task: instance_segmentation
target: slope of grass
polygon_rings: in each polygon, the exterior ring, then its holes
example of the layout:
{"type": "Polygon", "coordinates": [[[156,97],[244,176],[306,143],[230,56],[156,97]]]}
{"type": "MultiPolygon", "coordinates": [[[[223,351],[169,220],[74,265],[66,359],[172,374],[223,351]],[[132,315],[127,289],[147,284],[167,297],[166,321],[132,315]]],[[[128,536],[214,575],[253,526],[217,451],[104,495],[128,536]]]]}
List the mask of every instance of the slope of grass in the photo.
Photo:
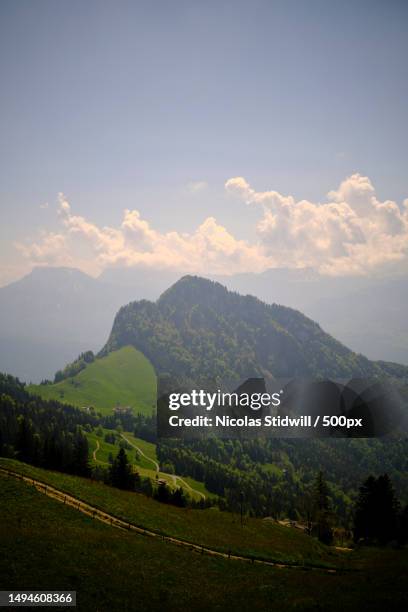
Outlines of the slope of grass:
{"type": "Polygon", "coordinates": [[[111,414],[115,406],[130,406],[134,412],[149,414],[156,405],[156,379],[153,367],[146,357],[134,348],[128,346],[113,352],[102,358],[97,359],[74,377],[51,385],[32,385],[28,387],[29,391],[39,395],[45,399],[53,399],[79,407],[87,407],[92,406],[103,414],[111,414]]]}
{"type": "MultiPolygon", "coordinates": [[[[126,440],[136,445],[144,454],[143,456],[136,448],[125,449],[129,460],[142,477],[150,478],[154,482],[159,478],[166,481],[169,487],[173,489],[180,486],[192,499],[199,501],[202,497],[201,493],[206,497],[211,496],[204,484],[191,478],[174,476],[161,471],[157,472],[155,465],[157,462],[156,445],[136,437],[128,432],[124,432],[126,440]]],[[[103,440],[106,433],[113,434],[112,430],[102,429],[104,435],[98,436],[96,430],[86,434],[89,442],[89,454],[91,465],[101,465],[105,467],[109,466],[109,455],[116,456],[120,448],[119,443],[124,440],[116,433],[116,441],[114,445],[103,440]]]]}
{"type": "Polygon", "coordinates": [[[204,510],[182,509],[160,503],[143,495],[118,490],[90,480],[40,469],[13,460],[0,458],[0,465],[28,475],[50,484],[120,518],[163,534],[177,537],[224,552],[229,552],[265,559],[303,565],[308,564],[329,567],[342,563],[343,556],[333,549],[325,546],[298,530],[278,525],[270,521],[248,518],[242,527],[238,516],[213,509],[204,510]]]}
{"type": "Polygon", "coordinates": [[[260,610],[285,612],[291,610],[322,610],[333,612],[347,610],[394,611],[407,609],[406,577],[408,556],[406,550],[362,550],[348,556],[348,566],[360,571],[331,574],[322,572],[275,568],[208,557],[158,540],[120,531],[95,521],[73,509],[45,496],[26,484],[0,476],[0,588],[12,590],[77,590],[77,610],[89,612],[115,612],[120,610],[169,611],[183,610],[200,611],[238,610],[242,612],[260,610]]]}
{"type": "Polygon", "coordinates": [[[157,462],[158,462],[156,451],[156,446],[155,444],[134,436],[131,432],[125,432],[125,437],[131,442],[135,443],[143,452],[146,456],[157,462]]]}
{"type": "MultiPolygon", "coordinates": [[[[198,481],[191,477],[187,476],[182,476],[176,475],[176,482],[177,486],[180,486],[186,490],[193,498],[200,499],[201,495],[196,495],[195,491],[201,492],[206,497],[211,497],[211,493],[206,488],[203,482],[198,481]],[[191,488],[185,487],[185,482],[191,488]],[[193,489],[193,492],[190,490],[193,489]]],[[[158,460],[156,450],[156,445],[136,437],[132,434],[126,431],[125,435],[126,439],[133,443],[141,449],[146,456],[157,462],[158,460]]],[[[167,477],[166,473],[160,472],[160,477],[167,477]]],[[[152,467],[152,464],[146,467],[152,467]]]]}

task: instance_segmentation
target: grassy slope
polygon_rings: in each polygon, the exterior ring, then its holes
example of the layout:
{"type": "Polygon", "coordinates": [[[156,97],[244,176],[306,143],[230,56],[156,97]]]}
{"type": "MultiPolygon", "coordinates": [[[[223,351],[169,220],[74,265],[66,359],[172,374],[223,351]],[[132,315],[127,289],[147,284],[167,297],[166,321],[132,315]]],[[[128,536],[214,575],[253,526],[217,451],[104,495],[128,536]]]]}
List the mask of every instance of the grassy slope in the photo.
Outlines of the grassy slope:
{"type": "Polygon", "coordinates": [[[352,610],[406,610],[406,589],[407,551],[365,551],[351,555],[349,563],[363,571],[329,574],[318,571],[286,570],[207,557],[155,540],[120,531],[94,521],[73,509],[46,497],[28,485],[0,476],[0,589],[77,590],[78,609],[88,612],[138,609],[146,611],[163,610],[239,610],[243,612],[247,610],[325,610],[329,611],[352,610]]]}
{"type": "Polygon", "coordinates": [[[156,403],[156,379],[153,367],[144,355],[132,347],[127,346],[104,357],[96,360],[73,378],[68,379],[52,385],[32,385],[28,387],[29,391],[37,394],[46,399],[54,399],[80,407],[93,406],[103,414],[111,414],[114,407],[118,404],[122,406],[131,406],[135,412],[150,414],[156,403]]]}
{"type": "MultiPolygon", "coordinates": [[[[103,464],[108,465],[109,456],[110,452],[114,458],[116,456],[120,448],[118,443],[112,444],[105,441],[103,437],[99,437],[94,431],[87,434],[90,450],[90,457],[92,464],[103,464]],[[96,463],[94,460],[93,456],[95,450],[96,463]]],[[[136,461],[136,449],[126,450],[129,461],[138,468],[153,469],[153,464],[149,460],[139,454],[136,461]]],[[[108,432],[110,430],[104,430],[104,433],[108,432]]]]}
{"type": "MultiPolygon", "coordinates": [[[[156,445],[136,437],[127,431],[125,435],[128,440],[134,443],[143,451],[146,456],[151,458],[156,461],[157,461],[156,445]]],[[[211,497],[211,493],[206,488],[203,482],[198,481],[193,478],[183,476],[181,479],[194,489],[201,492],[207,497],[211,497]]],[[[177,477],[177,486],[181,486],[185,488],[179,477],[177,477]]],[[[168,479],[168,475],[160,471],[160,477],[168,479]]],[[[195,495],[187,489],[186,490],[194,497],[198,499],[201,497],[195,495]]],[[[147,467],[152,468],[151,462],[147,467]]],[[[144,460],[142,456],[140,460],[144,460]]]]}
{"type": "MultiPolygon", "coordinates": [[[[113,457],[116,456],[120,448],[118,444],[112,444],[105,442],[103,438],[98,437],[95,432],[87,434],[89,444],[91,464],[95,465],[100,464],[106,466],[110,465],[108,464],[109,453],[112,453],[113,457]],[[96,462],[93,458],[95,450],[96,462]],[[97,451],[97,442],[99,442],[99,448],[97,451]]],[[[151,480],[155,481],[156,477],[156,472],[152,463],[142,456],[139,455],[137,462],[136,459],[136,449],[126,450],[129,461],[133,464],[141,476],[150,478],[151,480]]],[[[168,485],[173,489],[173,482],[170,476],[161,472],[159,477],[167,481],[168,485]]],[[[140,440],[132,436],[133,441],[140,440]]],[[[153,448],[156,446],[152,444],[153,448]]]]}
{"type": "Polygon", "coordinates": [[[0,465],[31,476],[54,486],[114,515],[140,526],[168,535],[176,536],[189,541],[225,552],[229,552],[290,563],[332,566],[342,563],[343,555],[297,530],[282,526],[260,519],[247,519],[241,528],[239,516],[213,509],[203,510],[182,509],[160,503],[143,495],[122,491],[85,479],[40,469],[16,461],[0,458],[0,465]]]}
{"type": "MultiPolygon", "coordinates": [[[[129,432],[125,432],[126,439],[132,442],[140,448],[147,457],[143,456],[134,449],[126,450],[129,460],[134,466],[141,476],[150,478],[152,481],[156,481],[156,472],[154,464],[146,458],[148,457],[157,462],[156,445],[136,437],[129,432]]],[[[96,431],[86,434],[89,442],[90,456],[91,465],[102,465],[107,466],[110,452],[114,458],[119,451],[119,443],[113,444],[105,442],[104,438],[97,436],[96,431]]],[[[202,497],[195,491],[199,491],[207,497],[212,496],[205,487],[203,483],[188,477],[181,478],[177,477],[174,483],[174,477],[170,475],[160,471],[158,477],[165,480],[170,488],[181,487],[194,499],[199,501],[202,497]],[[188,484],[194,491],[185,486],[184,482],[188,484]]],[[[104,434],[113,432],[111,430],[103,429],[104,434]]]]}

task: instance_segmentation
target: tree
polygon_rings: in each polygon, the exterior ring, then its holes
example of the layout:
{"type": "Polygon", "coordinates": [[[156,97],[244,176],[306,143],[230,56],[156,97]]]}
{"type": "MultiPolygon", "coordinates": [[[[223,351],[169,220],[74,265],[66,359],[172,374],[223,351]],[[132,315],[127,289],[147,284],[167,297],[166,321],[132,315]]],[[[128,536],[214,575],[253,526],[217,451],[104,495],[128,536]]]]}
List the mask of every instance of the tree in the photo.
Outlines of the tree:
{"type": "Polygon", "coordinates": [[[331,516],[329,494],[328,486],[321,471],[320,471],[316,479],[314,487],[314,513],[318,539],[325,544],[331,544],[333,537],[333,532],[331,524],[331,516]]]}
{"type": "Polygon", "coordinates": [[[395,538],[397,534],[397,524],[399,504],[396,498],[392,484],[388,474],[385,474],[376,478],[372,476],[368,477],[359,490],[359,494],[356,505],[354,520],[354,540],[357,542],[362,539],[369,543],[376,542],[383,545],[395,538]]]}
{"type": "Polygon", "coordinates": [[[177,487],[172,494],[171,499],[171,503],[176,506],[181,507],[185,507],[187,504],[187,500],[184,493],[183,489],[181,487],[177,487]]]}
{"type": "Polygon", "coordinates": [[[132,472],[132,468],[129,463],[127,455],[124,449],[121,447],[109,470],[110,472],[110,479],[112,486],[122,489],[129,490],[134,490],[135,486],[135,478],[132,472]]]}
{"type": "Polygon", "coordinates": [[[18,455],[19,460],[30,463],[34,454],[34,434],[32,425],[30,421],[25,417],[21,417],[20,419],[16,443],[16,448],[18,455]]]}
{"type": "Polygon", "coordinates": [[[170,499],[170,493],[169,489],[167,485],[163,480],[158,483],[158,487],[156,496],[157,500],[163,503],[168,503],[170,499]]]}
{"type": "Polygon", "coordinates": [[[89,459],[89,448],[88,441],[85,435],[78,429],[75,436],[73,446],[73,450],[72,471],[76,474],[83,476],[88,476],[90,472],[89,459]]]}
{"type": "Polygon", "coordinates": [[[375,512],[377,520],[377,535],[380,544],[385,544],[396,537],[397,524],[397,520],[399,509],[399,503],[395,495],[392,483],[387,473],[383,475],[378,477],[376,488],[376,499],[377,507],[375,512]]]}

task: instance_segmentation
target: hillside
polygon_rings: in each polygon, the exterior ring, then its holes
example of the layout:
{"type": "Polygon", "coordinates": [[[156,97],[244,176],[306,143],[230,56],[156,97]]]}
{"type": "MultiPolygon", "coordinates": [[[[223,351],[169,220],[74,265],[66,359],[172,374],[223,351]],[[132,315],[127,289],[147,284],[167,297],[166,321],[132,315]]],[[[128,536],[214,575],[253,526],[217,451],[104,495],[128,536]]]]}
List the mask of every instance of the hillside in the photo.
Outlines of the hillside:
{"type": "Polygon", "coordinates": [[[130,343],[143,352],[153,364],[157,373],[190,378],[196,382],[207,378],[237,383],[251,376],[262,376],[266,378],[293,377],[325,377],[338,378],[375,376],[384,373],[379,364],[353,352],[322,330],[319,325],[296,310],[275,304],[269,305],[251,296],[244,296],[229,291],[220,284],[198,277],[186,276],[172,286],[154,303],[144,300],[122,307],[116,316],[110,337],[102,352],[103,356],[130,343]]]}
{"type": "MultiPolygon", "coordinates": [[[[176,274],[133,268],[108,268],[96,280],[76,269],[37,267],[27,276],[0,289],[0,370],[12,373],[23,380],[36,382],[49,377],[84,350],[99,350],[106,340],[115,314],[122,305],[136,299],[156,300],[164,290],[177,280],[176,274]]],[[[320,323],[325,330],[354,350],[376,359],[385,359],[404,363],[408,363],[406,317],[406,283],[404,277],[388,279],[353,277],[337,278],[323,277],[307,269],[272,269],[260,274],[251,273],[214,278],[230,289],[243,294],[251,294],[266,302],[283,304],[299,310],[320,323]]]]}
{"type": "Polygon", "coordinates": [[[39,480],[119,518],[163,535],[178,538],[222,552],[231,553],[290,564],[328,567],[341,566],[343,557],[333,548],[328,547],[299,530],[289,528],[276,524],[272,521],[246,517],[244,528],[240,526],[239,516],[228,512],[221,512],[215,509],[199,510],[180,508],[161,503],[142,494],[119,490],[88,479],[50,471],[12,460],[0,458],[0,468],[6,468],[39,480]]]}
{"type": "MultiPolygon", "coordinates": [[[[217,610],[221,609],[264,610],[322,609],[332,611],[348,609],[395,610],[404,608],[407,558],[406,551],[369,550],[358,552],[336,554],[347,571],[332,573],[318,570],[306,572],[302,567],[289,569],[218,558],[200,554],[154,538],[139,536],[96,521],[72,508],[44,495],[31,486],[0,475],[0,538],[2,553],[0,557],[0,572],[4,586],[14,589],[77,590],[77,608],[86,612],[134,609],[135,603],[142,610],[217,610]]],[[[290,550],[294,544],[298,546],[302,535],[282,526],[281,546],[290,550]]],[[[228,532],[241,536],[246,529],[231,521],[228,532]]],[[[275,540],[272,536],[263,546],[273,549],[275,540]]]]}
{"type": "Polygon", "coordinates": [[[109,467],[109,457],[115,457],[120,447],[120,443],[126,443],[126,450],[129,461],[137,471],[141,477],[149,478],[154,486],[157,478],[166,481],[168,487],[172,490],[176,488],[181,487],[188,496],[197,501],[211,496],[202,483],[190,478],[183,478],[173,473],[167,473],[160,470],[156,450],[156,445],[136,437],[131,432],[126,432],[119,434],[106,429],[98,428],[87,434],[89,446],[89,455],[91,466],[98,466],[109,467]],[[104,438],[107,433],[110,437],[112,442],[107,442],[104,438]]]}
{"type": "Polygon", "coordinates": [[[408,329],[406,323],[406,306],[408,298],[408,285],[405,274],[381,277],[380,275],[335,277],[320,274],[312,268],[274,268],[259,274],[253,273],[211,277],[232,290],[244,294],[249,293],[268,303],[279,303],[299,310],[319,323],[325,330],[355,351],[363,354],[374,360],[383,359],[408,364],[408,329]]]}
{"type": "MultiPolygon", "coordinates": [[[[122,307],[116,316],[110,337],[101,354],[106,355],[124,345],[133,344],[149,358],[158,374],[192,379],[197,383],[208,378],[236,383],[250,376],[277,377],[325,377],[338,378],[380,376],[385,375],[407,379],[408,367],[382,362],[373,362],[353,352],[323,331],[319,325],[296,310],[278,305],[268,305],[251,296],[244,296],[229,291],[221,285],[201,278],[186,276],[171,287],[154,303],[145,300],[122,307]]],[[[161,440],[158,452],[161,462],[172,463],[177,473],[204,482],[209,491],[227,498],[228,507],[236,509],[239,504],[234,491],[244,491],[247,502],[256,514],[293,515],[294,509],[302,514],[305,497],[317,472],[322,468],[329,482],[334,508],[346,525],[350,523],[353,503],[360,483],[371,473],[378,475],[385,470],[391,475],[399,495],[407,500],[408,482],[405,473],[406,443],[402,440],[343,440],[280,440],[239,444],[225,441],[169,444],[161,440]],[[272,464],[279,472],[267,469],[272,464]]]]}
{"type": "Polygon", "coordinates": [[[97,359],[88,365],[74,377],[68,378],[56,384],[44,385],[32,385],[28,387],[29,391],[39,395],[45,399],[53,399],[79,407],[93,406],[96,410],[105,415],[112,414],[113,408],[117,406],[130,406],[136,412],[150,414],[156,405],[156,378],[152,365],[141,352],[130,346],[124,346],[119,350],[111,353],[105,357],[97,359]]]}

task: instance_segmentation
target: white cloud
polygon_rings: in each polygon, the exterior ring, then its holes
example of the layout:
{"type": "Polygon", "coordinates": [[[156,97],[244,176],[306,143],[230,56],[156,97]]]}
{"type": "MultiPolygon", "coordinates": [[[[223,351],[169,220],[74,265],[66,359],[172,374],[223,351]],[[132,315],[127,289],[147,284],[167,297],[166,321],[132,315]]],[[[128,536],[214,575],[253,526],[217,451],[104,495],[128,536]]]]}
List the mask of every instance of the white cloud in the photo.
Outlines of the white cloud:
{"type": "Polygon", "coordinates": [[[262,217],[257,226],[257,234],[267,256],[273,257],[279,266],[291,266],[295,267],[310,266],[325,274],[339,275],[350,274],[363,274],[394,262],[406,261],[408,253],[408,208],[405,202],[402,209],[393,201],[379,201],[370,179],[359,174],[354,174],[342,182],[338,189],[328,192],[328,202],[317,203],[304,200],[296,201],[293,196],[285,196],[276,191],[256,192],[242,176],[230,179],[225,183],[226,190],[251,205],[258,205],[262,211],[262,217]]]}
{"type": "Polygon", "coordinates": [[[42,238],[39,242],[28,245],[25,245],[21,243],[15,243],[16,247],[24,257],[34,264],[65,265],[71,258],[67,248],[66,238],[63,234],[51,233],[44,234],[42,238]]]}
{"type": "Polygon", "coordinates": [[[63,194],[59,194],[58,214],[64,230],[59,234],[45,233],[39,240],[28,245],[18,244],[17,248],[31,263],[55,265],[76,265],[87,272],[96,273],[108,266],[144,266],[164,269],[171,268],[185,272],[208,273],[231,273],[243,271],[260,271],[269,266],[269,260],[257,245],[250,245],[246,241],[237,239],[222,226],[218,224],[215,218],[209,216],[193,233],[182,233],[175,231],[163,233],[152,228],[147,220],[143,219],[139,211],[126,209],[119,227],[115,228],[106,226],[101,227],[81,216],[73,214],[69,203],[63,194]]]}
{"type": "Polygon", "coordinates": [[[17,248],[30,263],[54,265],[74,265],[90,273],[96,273],[109,266],[144,266],[162,269],[171,268],[184,272],[222,274],[231,274],[239,272],[259,272],[272,267],[312,267],[324,274],[337,275],[362,274],[393,264],[406,265],[408,253],[408,199],[400,207],[393,200],[379,201],[369,178],[355,173],[343,181],[337,189],[329,192],[327,201],[323,203],[299,200],[290,195],[283,195],[276,191],[256,192],[243,177],[230,178],[225,184],[226,191],[258,209],[261,215],[256,226],[257,240],[253,243],[237,238],[213,217],[208,217],[192,233],[182,233],[177,231],[161,232],[152,227],[139,211],[126,209],[119,227],[100,226],[82,216],[73,214],[71,206],[63,194],[59,194],[58,214],[62,229],[57,232],[44,232],[40,239],[30,244],[18,244],[17,248]]]}

